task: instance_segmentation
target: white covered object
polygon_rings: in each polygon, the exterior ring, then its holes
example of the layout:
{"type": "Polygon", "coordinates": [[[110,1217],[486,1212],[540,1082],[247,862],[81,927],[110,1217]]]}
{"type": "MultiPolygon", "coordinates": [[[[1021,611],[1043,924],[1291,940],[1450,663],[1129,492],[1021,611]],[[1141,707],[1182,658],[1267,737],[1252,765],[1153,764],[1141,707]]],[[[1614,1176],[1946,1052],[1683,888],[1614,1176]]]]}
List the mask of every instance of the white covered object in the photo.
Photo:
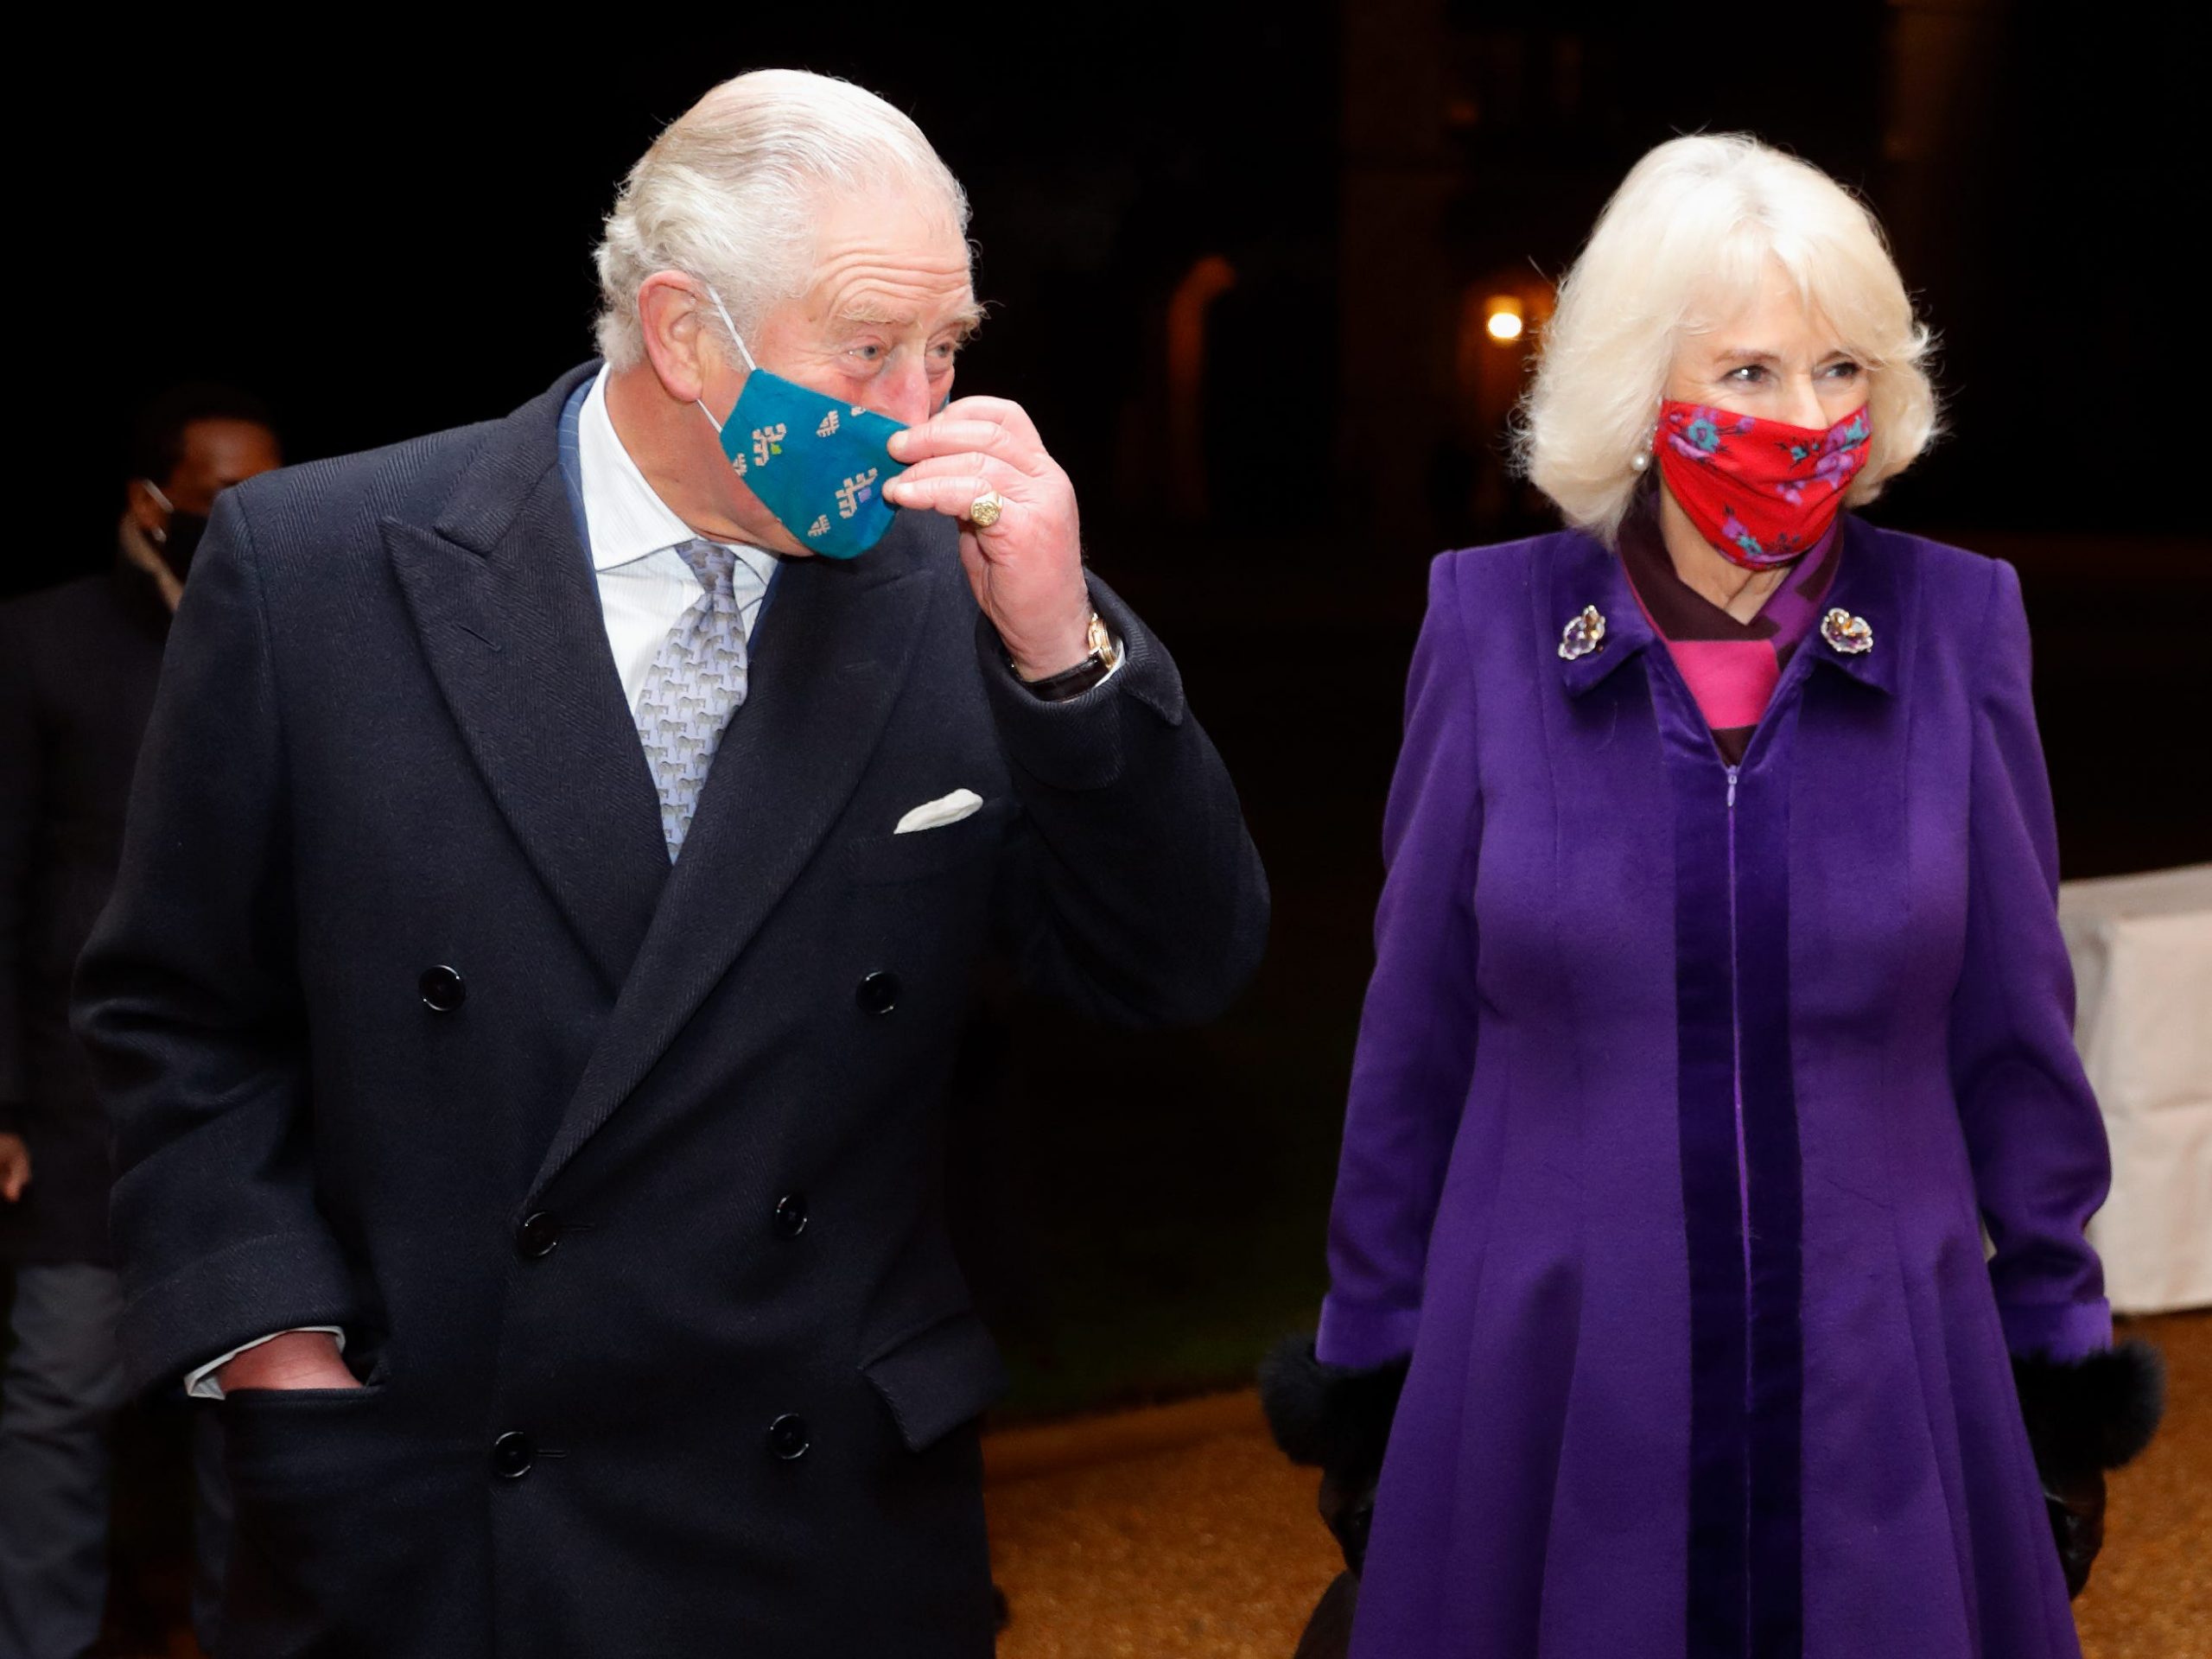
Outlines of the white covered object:
{"type": "Polygon", "coordinates": [[[2107,1295],[2116,1313],[2143,1313],[2212,1305],[2212,863],[2170,870],[2061,884],[2059,914],[2078,986],[2075,1039],[2104,1116],[2111,1146],[2113,1177],[2110,1198],[2088,1230],[2105,1268],[2107,1295]]]}

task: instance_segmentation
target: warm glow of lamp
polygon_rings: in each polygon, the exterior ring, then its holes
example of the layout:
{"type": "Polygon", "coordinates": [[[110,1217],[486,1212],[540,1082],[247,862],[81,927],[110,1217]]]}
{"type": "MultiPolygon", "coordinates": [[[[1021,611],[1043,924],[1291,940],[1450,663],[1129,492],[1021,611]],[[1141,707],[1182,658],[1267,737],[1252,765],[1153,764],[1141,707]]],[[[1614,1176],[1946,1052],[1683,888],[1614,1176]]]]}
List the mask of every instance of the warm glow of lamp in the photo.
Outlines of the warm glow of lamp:
{"type": "Polygon", "coordinates": [[[1502,345],[1510,345],[1521,338],[1525,328],[1522,302],[1516,297],[1510,296],[1493,296],[1485,303],[1485,331],[1492,340],[1502,345]]]}

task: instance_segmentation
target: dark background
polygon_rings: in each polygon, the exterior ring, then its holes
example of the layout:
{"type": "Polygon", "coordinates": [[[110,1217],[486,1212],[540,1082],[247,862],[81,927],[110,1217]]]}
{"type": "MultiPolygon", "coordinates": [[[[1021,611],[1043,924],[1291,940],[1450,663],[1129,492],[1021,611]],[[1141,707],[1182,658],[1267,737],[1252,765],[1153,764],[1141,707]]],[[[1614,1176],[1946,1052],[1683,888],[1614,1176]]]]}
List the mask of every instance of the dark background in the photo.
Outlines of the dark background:
{"type": "Polygon", "coordinates": [[[1016,1364],[1012,1415],[1089,1407],[1240,1379],[1271,1333],[1313,1317],[1332,1160],[1381,868],[1376,843],[1427,559],[1436,549],[1545,528],[1542,505],[1503,472],[1500,401],[1523,360],[1468,333],[1473,302],[1557,276],[1627,166],[1674,132],[1747,128],[1827,168],[1876,207],[1941,340],[1950,433],[1872,516],[2013,558],[2024,571],[2068,875],[2100,874],[2212,856],[2203,772],[2206,566],[2196,405],[2203,395],[2201,168],[2183,134],[2200,52],[2158,33],[2164,14],[1964,3],[1704,10],[1359,0],[1340,6],[701,9],[650,24],[518,15],[503,45],[390,16],[251,30],[171,13],[141,34],[100,18],[40,60],[57,114],[19,164],[20,417],[34,533],[12,539],[5,583],[23,588],[111,558],[127,413],[143,397],[186,377],[238,381],[273,401],[291,457],[308,460],[505,412],[590,352],[591,248],[620,177],[663,124],[727,74],[779,64],[849,75],[912,113],[971,191],[979,291],[994,309],[960,384],[1022,400],[1078,486],[1092,561],[1160,628],[1240,785],[1277,894],[1271,959],[1239,1009],[1205,1033],[1103,1034],[993,986],[969,1044],[957,1166],[966,1249],[1016,1364]],[[1166,318],[1178,285],[1206,257],[1226,260],[1235,283],[1209,307],[1198,378],[1173,370],[1166,318]]]}

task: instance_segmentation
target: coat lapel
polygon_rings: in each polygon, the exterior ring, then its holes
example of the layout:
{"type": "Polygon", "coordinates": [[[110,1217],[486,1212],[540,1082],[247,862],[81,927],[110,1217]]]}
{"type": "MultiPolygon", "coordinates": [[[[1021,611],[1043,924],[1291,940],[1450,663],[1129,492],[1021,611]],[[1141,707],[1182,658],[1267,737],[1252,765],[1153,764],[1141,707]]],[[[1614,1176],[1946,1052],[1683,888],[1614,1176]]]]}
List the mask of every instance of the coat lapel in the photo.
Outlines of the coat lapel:
{"type": "Polygon", "coordinates": [[[1885,695],[1896,695],[1907,635],[1902,572],[1891,543],[1853,513],[1843,518],[1845,544],[1824,609],[1839,609],[1869,624],[1872,643],[1864,652],[1843,653],[1828,643],[1818,620],[1798,650],[1813,654],[1815,662],[1885,695]]]}
{"type": "Polygon", "coordinates": [[[587,370],[579,370],[495,428],[434,527],[385,520],[385,543],[435,681],[502,815],[611,991],[628,976],[670,874],[656,795],[609,649],[588,560],[580,541],[556,456],[556,423],[566,396],[587,370]]]}
{"type": "MultiPolygon", "coordinates": [[[[1606,623],[1604,644],[1596,651],[1559,662],[1561,680],[1570,696],[1580,698],[1656,643],[1656,635],[1638,605],[1618,556],[1589,537],[1570,532],[1551,562],[1548,613],[1540,620],[1545,627],[1560,630],[1587,605],[1596,605],[1606,623]]],[[[1887,696],[1895,694],[1905,633],[1897,563],[1876,531],[1853,514],[1843,518],[1844,550],[1827,603],[1866,620],[1873,632],[1873,645],[1863,653],[1841,653],[1826,641],[1818,621],[1797,651],[1811,654],[1814,662],[1887,696]]]]}
{"type": "Polygon", "coordinates": [[[858,782],[908,672],[927,609],[945,578],[932,572],[925,554],[938,522],[903,514],[885,542],[860,560],[792,559],[784,563],[751,660],[747,696],[720,743],[691,827],[620,997],[531,1187],[537,1194],[632,1092],[736,959],[808,862],[858,782]]]}
{"type": "Polygon", "coordinates": [[[1592,537],[1576,531],[1560,537],[1550,566],[1548,612],[1539,621],[1568,696],[1580,698],[1653,644],[1656,636],[1633,595],[1618,556],[1592,537]],[[1587,607],[1596,607],[1605,625],[1603,639],[1597,649],[1570,658],[1558,649],[1568,626],[1587,607]]]}

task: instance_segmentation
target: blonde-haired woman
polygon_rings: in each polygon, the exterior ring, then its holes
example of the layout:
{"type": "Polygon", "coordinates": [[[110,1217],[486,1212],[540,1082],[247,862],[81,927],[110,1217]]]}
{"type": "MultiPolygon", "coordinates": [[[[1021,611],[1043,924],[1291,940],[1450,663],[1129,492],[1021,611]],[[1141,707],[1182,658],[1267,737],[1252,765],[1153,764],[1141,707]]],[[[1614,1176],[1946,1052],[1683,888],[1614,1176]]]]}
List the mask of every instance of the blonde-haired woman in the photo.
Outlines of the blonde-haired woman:
{"type": "Polygon", "coordinates": [[[1570,528],[1435,561],[1384,833],[1388,865],[1330,1231],[1331,1286],[1315,1349],[1271,1361],[1268,1390],[1287,1446],[1330,1469],[1324,1497],[1357,1569],[1357,1659],[1793,1659],[1796,1655],[2042,1659],[2078,1653],[2068,1604],[2097,1547],[2104,1470],[2146,1440],[2158,1409],[2155,1358],[2112,1344],[2099,1264],[2082,1232],[2107,1186],[2104,1131],[2070,1041],[2070,980],[2055,915],[2056,849],[2018,579],[2009,566],[1856,518],[1936,432],[1926,334],[1869,213],[1821,172],[1748,138],[1694,136],[1659,146],[1627,176],[1564,285],[1525,410],[1526,462],[1570,528]]]}

